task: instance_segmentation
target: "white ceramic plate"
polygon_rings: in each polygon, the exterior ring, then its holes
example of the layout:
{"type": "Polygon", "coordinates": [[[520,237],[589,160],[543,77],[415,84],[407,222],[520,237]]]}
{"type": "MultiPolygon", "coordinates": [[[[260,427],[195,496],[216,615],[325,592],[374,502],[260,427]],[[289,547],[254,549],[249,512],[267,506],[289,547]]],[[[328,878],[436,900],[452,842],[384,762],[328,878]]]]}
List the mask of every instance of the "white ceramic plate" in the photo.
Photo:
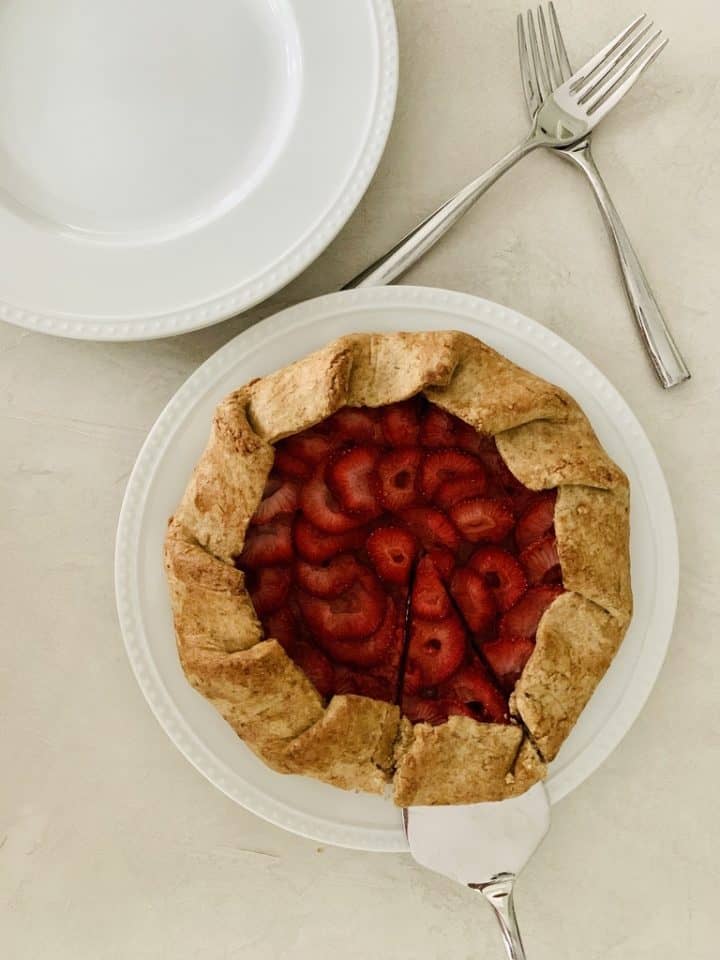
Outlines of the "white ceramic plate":
{"type": "Polygon", "coordinates": [[[391,0],[99,0],[24,0],[0,2],[0,296],[0,318],[38,331],[78,338],[126,340],[173,335],[222,320],[269,296],[301,272],[337,234],[365,191],[380,158],[392,120],[397,82],[397,41],[391,0]]]}
{"type": "Polygon", "coordinates": [[[433,289],[400,286],[333,294],[285,310],[242,333],[210,358],[179,389],[151,430],[130,478],[120,518],[116,554],[116,585],[119,616],[130,660],[148,702],[173,742],[210,781],[249,810],[283,827],[322,842],[371,850],[396,851],[406,849],[398,811],[389,800],[341,791],[305,777],[276,775],[251,753],[209,704],[187,684],[178,662],[161,556],[166,523],[206,442],[214,406],[227,393],[252,378],[265,374],[348,332],[459,328],[477,336],[516,362],[568,390],[584,408],[608,452],[628,474],[631,483],[632,567],[636,612],[622,648],[551,768],[547,785],[553,803],[575,788],[607,758],[637,717],[657,677],[671,635],[678,587],[678,550],[672,506],[662,472],[646,435],[623,399],[599,371],[575,349],[547,329],[505,307],[470,296],[433,289]]]}

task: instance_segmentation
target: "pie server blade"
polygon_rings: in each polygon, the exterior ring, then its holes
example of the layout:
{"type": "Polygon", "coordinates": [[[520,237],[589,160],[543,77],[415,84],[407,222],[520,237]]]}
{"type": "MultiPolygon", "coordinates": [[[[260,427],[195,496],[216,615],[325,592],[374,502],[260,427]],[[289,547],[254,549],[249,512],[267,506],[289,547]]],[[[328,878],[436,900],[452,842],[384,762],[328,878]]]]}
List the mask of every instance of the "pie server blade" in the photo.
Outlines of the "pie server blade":
{"type": "Polygon", "coordinates": [[[508,956],[512,960],[524,960],[525,956],[515,915],[513,900],[513,887],[516,876],[528,861],[548,831],[550,823],[550,806],[546,788],[539,782],[521,796],[501,801],[468,805],[414,806],[403,810],[404,827],[411,854],[418,863],[453,880],[480,891],[491,904],[500,923],[508,956]]]}

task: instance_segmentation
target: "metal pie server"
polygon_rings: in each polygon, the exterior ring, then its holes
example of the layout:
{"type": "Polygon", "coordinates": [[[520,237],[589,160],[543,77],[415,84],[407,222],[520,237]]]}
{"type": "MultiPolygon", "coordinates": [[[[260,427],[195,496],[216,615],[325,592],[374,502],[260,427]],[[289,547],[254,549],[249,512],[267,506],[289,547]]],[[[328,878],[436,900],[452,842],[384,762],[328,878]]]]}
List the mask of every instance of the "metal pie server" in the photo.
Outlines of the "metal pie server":
{"type": "Polygon", "coordinates": [[[403,809],[403,823],[412,856],[421,865],[482,893],[492,907],[499,922],[509,960],[526,960],[514,909],[513,888],[516,877],[542,841],[550,826],[550,805],[545,785],[540,782],[518,797],[502,801],[468,805],[416,806],[403,809]]]}

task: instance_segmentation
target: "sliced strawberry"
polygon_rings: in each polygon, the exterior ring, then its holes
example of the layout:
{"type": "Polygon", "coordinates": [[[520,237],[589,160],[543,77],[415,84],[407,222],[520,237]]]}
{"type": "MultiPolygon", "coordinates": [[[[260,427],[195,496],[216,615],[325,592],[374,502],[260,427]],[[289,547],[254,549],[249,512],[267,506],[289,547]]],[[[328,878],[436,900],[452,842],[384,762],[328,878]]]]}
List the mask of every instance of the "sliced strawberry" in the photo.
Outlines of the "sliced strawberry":
{"type": "Polygon", "coordinates": [[[387,583],[403,585],[408,583],[412,566],[418,551],[418,545],[413,535],[404,529],[392,526],[379,527],[371,533],[366,543],[367,552],[375,570],[379,577],[387,583]]]}
{"type": "Polygon", "coordinates": [[[418,400],[413,398],[408,400],[387,405],[382,411],[381,422],[385,440],[393,446],[415,445],[418,441],[420,425],[418,400]]]}
{"type": "Polygon", "coordinates": [[[422,451],[416,447],[400,447],[383,455],[378,462],[377,469],[379,484],[379,495],[384,506],[389,510],[395,511],[412,505],[418,501],[418,495],[416,487],[416,476],[422,460],[422,451]]]}
{"type": "Polygon", "coordinates": [[[494,443],[493,438],[483,434],[479,434],[473,427],[458,418],[455,418],[455,445],[459,448],[473,454],[480,454],[483,449],[490,443],[494,443]]]}
{"type": "Polygon", "coordinates": [[[526,591],[527,585],[525,574],[521,566],[513,556],[501,548],[488,546],[477,549],[468,560],[468,565],[483,577],[487,586],[492,590],[499,610],[504,612],[514,605],[526,591]]]}
{"type": "Polygon", "coordinates": [[[535,540],[545,536],[551,532],[554,521],[554,512],[556,495],[554,491],[549,493],[544,493],[536,497],[524,511],[518,520],[515,532],[515,540],[520,551],[535,540]]]}
{"type": "Polygon", "coordinates": [[[492,592],[480,575],[470,568],[455,569],[450,582],[450,590],[470,630],[475,633],[485,629],[494,621],[497,608],[495,599],[492,592]]]}
{"type": "Polygon", "coordinates": [[[309,430],[281,441],[285,450],[293,456],[309,464],[315,466],[327,459],[332,449],[332,444],[327,437],[315,431],[309,430]]]}
{"type": "Polygon", "coordinates": [[[420,430],[420,441],[423,446],[431,448],[451,447],[455,446],[457,432],[456,427],[457,419],[433,404],[430,404],[422,420],[420,430]]]}
{"type": "Polygon", "coordinates": [[[343,441],[368,442],[383,443],[383,434],[378,413],[368,408],[361,408],[345,407],[337,411],[324,423],[329,435],[343,441]]]}
{"type": "Polygon", "coordinates": [[[475,659],[452,676],[440,689],[441,696],[469,706],[476,718],[487,722],[506,723],[510,718],[506,699],[493,682],[488,671],[479,660],[475,659]]]}
{"type": "Polygon", "coordinates": [[[435,566],[429,557],[423,557],[417,565],[411,599],[411,608],[413,615],[428,620],[440,620],[446,617],[450,612],[451,606],[447,591],[435,566]]]}
{"type": "Polygon", "coordinates": [[[475,719],[476,715],[474,711],[461,702],[446,698],[437,699],[422,697],[406,696],[402,703],[402,713],[413,723],[427,723],[436,726],[446,722],[450,716],[455,715],[467,716],[475,719]]]}
{"type": "Polygon", "coordinates": [[[492,640],[483,644],[482,653],[491,669],[502,685],[508,692],[512,691],[521,675],[535,647],[535,642],[527,637],[511,637],[507,636],[492,640]]]}
{"type": "Polygon", "coordinates": [[[421,424],[420,441],[424,446],[432,448],[447,447],[454,447],[473,454],[478,453],[491,438],[478,433],[473,427],[460,418],[453,415],[432,404],[430,404],[421,424]]]}
{"type": "Polygon", "coordinates": [[[376,676],[360,670],[356,670],[350,667],[339,665],[335,667],[335,694],[354,694],[392,703],[395,698],[395,686],[391,680],[382,676],[376,676]]]}
{"type": "Polygon", "coordinates": [[[462,502],[450,508],[449,514],[453,522],[464,538],[472,542],[487,541],[496,543],[502,540],[511,531],[514,521],[514,517],[508,505],[502,501],[486,498],[474,498],[462,502]]]}
{"type": "Polygon", "coordinates": [[[263,494],[263,498],[256,510],[251,521],[252,525],[261,525],[269,522],[282,515],[291,514],[296,510],[298,502],[297,488],[295,484],[278,476],[271,476],[267,482],[263,494]]]}
{"type": "Polygon", "coordinates": [[[499,627],[500,637],[534,637],[539,623],[545,611],[556,598],[564,592],[562,587],[548,585],[532,586],[525,594],[513,607],[502,616],[499,627]]]}
{"type": "Polygon", "coordinates": [[[315,431],[306,431],[301,434],[293,436],[279,442],[276,446],[274,467],[285,476],[300,480],[308,478],[311,474],[315,466],[326,459],[332,448],[332,444],[328,438],[315,431]]]}
{"type": "Polygon", "coordinates": [[[321,464],[315,471],[312,477],[301,487],[299,501],[300,507],[307,518],[317,527],[329,533],[343,533],[357,527],[363,523],[365,519],[349,515],[343,511],[325,481],[323,476],[324,468],[321,464]]]}
{"type": "Polygon", "coordinates": [[[300,636],[299,627],[292,612],[288,607],[285,607],[263,619],[263,626],[266,639],[276,639],[287,652],[291,653],[300,636]]]}
{"type": "Polygon", "coordinates": [[[445,705],[448,715],[448,717],[454,715],[468,716],[474,719],[478,719],[476,711],[466,704],[449,699],[446,699],[442,701],[445,705]]]}
{"type": "Polygon", "coordinates": [[[439,510],[429,507],[412,507],[399,511],[398,515],[418,539],[425,549],[430,550],[440,547],[445,547],[453,551],[459,546],[460,538],[457,531],[446,515],[439,510]]]}
{"type": "Polygon", "coordinates": [[[446,509],[464,500],[484,495],[487,484],[485,471],[481,468],[464,476],[443,481],[436,489],[432,498],[435,503],[442,508],[446,509]]]}
{"type": "Polygon", "coordinates": [[[242,567],[252,568],[266,566],[287,564],[292,560],[293,552],[290,521],[278,519],[266,525],[254,527],[248,529],[243,549],[237,563],[242,567]]]}
{"type": "Polygon", "coordinates": [[[335,677],[335,684],[334,691],[336,695],[355,695],[358,693],[357,676],[351,668],[339,665],[336,665],[334,669],[335,677]]]}
{"type": "Polygon", "coordinates": [[[362,574],[364,568],[360,565],[352,554],[346,553],[336,556],[324,565],[313,565],[299,559],[295,565],[295,575],[298,585],[305,591],[315,596],[325,598],[337,596],[344,592],[357,577],[362,574]]]}
{"type": "Polygon", "coordinates": [[[323,697],[328,697],[332,695],[334,688],[334,668],[323,652],[307,643],[299,643],[293,648],[291,656],[295,663],[306,675],[323,697]]]}
{"type": "Polygon", "coordinates": [[[497,448],[494,437],[487,437],[477,452],[485,467],[488,478],[488,484],[496,495],[501,495],[515,490],[519,483],[508,467],[497,448]]]}
{"type": "Polygon", "coordinates": [[[419,477],[421,491],[427,499],[431,499],[439,487],[443,482],[460,478],[483,471],[481,462],[471,454],[454,449],[440,449],[426,454],[421,465],[419,477]]]}
{"type": "Polygon", "coordinates": [[[423,675],[419,663],[409,660],[405,664],[403,679],[403,690],[405,694],[412,695],[417,694],[421,689],[423,685],[423,675]]]}
{"type": "Polygon", "coordinates": [[[259,617],[277,611],[287,599],[291,583],[291,572],[289,567],[277,566],[269,566],[257,570],[253,577],[254,582],[250,594],[253,605],[259,617]]]}
{"type": "Polygon", "coordinates": [[[444,723],[448,717],[447,701],[409,695],[405,695],[402,702],[402,712],[412,724],[421,723],[428,723],[435,726],[444,723]]]}
{"type": "Polygon", "coordinates": [[[434,565],[443,582],[448,582],[455,567],[455,556],[451,551],[445,548],[440,547],[429,551],[427,555],[434,565]]]}
{"type": "Polygon", "coordinates": [[[298,481],[301,481],[309,477],[312,471],[312,466],[305,462],[293,456],[283,449],[276,449],[273,469],[283,477],[298,481]]]}
{"type": "Polygon", "coordinates": [[[521,551],[519,559],[526,572],[528,581],[531,585],[561,583],[562,577],[559,557],[555,538],[553,534],[549,534],[532,542],[521,551]]]}
{"type": "Polygon", "coordinates": [[[327,483],[337,498],[343,510],[355,514],[361,514],[368,518],[379,514],[381,510],[378,498],[378,484],[376,470],[379,452],[376,447],[365,445],[358,445],[345,450],[329,464],[326,473],[327,483]]]}
{"type": "Polygon", "coordinates": [[[304,618],[310,629],[323,641],[337,638],[344,640],[358,640],[369,636],[378,629],[385,613],[385,597],[379,583],[370,571],[364,570],[345,592],[335,598],[321,599],[299,591],[298,600],[304,618]]]}
{"type": "MultiPolygon", "coordinates": [[[[384,605],[380,605],[380,623],[376,630],[370,635],[363,638],[349,638],[340,636],[340,631],[318,634],[317,639],[330,657],[337,662],[357,667],[368,667],[377,665],[386,658],[396,635],[396,614],[393,602],[388,599],[384,605]]],[[[341,631],[347,633],[347,624],[341,626],[341,631]]]]}
{"type": "Polygon", "coordinates": [[[334,556],[346,551],[360,548],[363,544],[366,534],[363,529],[354,529],[347,532],[333,535],[317,528],[304,517],[300,516],[295,519],[293,527],[293,536],[296,549],[300,556],[311,563],[319,564],[334,556]]]}
{"type": "Polygon", "coordinates": [[[408,665],[411,670],[419,670],[421,687],[430,687],[442,682],[454,672],[463,660],[467,649],[465,632],[459,619],[454,613],[439,621],[429,621],[416,618],[411,622],[408,652],[408,665]]]}
{"type": "Polygon", "coordinates": [[[517,481],[515,487],[506,488],[509,496],[513,511],[516,517],[521,516],[528,507],[531,504],[537,499],[537,492],[531,490],[517,481]]]}

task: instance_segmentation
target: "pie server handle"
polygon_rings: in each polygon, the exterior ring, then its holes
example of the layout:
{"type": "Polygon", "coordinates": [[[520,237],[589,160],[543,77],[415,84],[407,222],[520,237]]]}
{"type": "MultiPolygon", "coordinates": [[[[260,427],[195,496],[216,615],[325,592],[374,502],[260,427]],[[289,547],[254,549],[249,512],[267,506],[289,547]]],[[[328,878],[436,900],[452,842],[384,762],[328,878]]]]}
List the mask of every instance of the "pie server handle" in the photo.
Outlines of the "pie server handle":
{"type": "Polygon", "coordinates": [[[499,874],[490,882],[482,884],[469,884],[471,888],[480,891],[492,908],[500,926],[508,960],[526,960],[526,956],[522,942],[514,906],[513,890],[515,874],[499,874]]]}

